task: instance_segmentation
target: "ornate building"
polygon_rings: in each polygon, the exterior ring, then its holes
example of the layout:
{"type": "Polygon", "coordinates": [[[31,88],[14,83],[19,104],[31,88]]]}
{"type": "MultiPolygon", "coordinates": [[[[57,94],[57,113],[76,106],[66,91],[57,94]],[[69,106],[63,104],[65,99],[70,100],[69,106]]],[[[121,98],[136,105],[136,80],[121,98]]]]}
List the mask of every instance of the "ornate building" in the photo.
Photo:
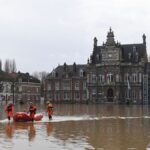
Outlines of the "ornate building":
{"type": "Polygon", "coordinates": [[[148,64],[146,47],[146,37],[143,33],[143,42],[136,44],[121,44],[115,41],[113,32],[110,27],[110,29],[108,33],[106,42],[102,44],[104,45],[98,46],[97,43],[97,38],[94,38],[94,42],[93,51],[88,61],[87,65],[77,65],[67,66],[65,63],[64,66],[59,66],[50,73],[46,80],[47,86],[47,98],[52,98],[53,100],[57,100],[62,101],[66,99],[73,101],[78,101],[78,100],[83,101],[84,99],[90,102],[107,103],[111,102],[112,103],[130,103],[141,104],[148,101],[148,89],[147,85],[148,81],[148,76],[146,76],[147,71],[146,66],[150,66],[146,64],[148,64]],[[77,91],[78,91],[79,98],[77,99],[75,97],[77,91]],[[83,76],[79,76],[82,71],[83,76]],[[74,88],[78,85],[79,89],[74,88]]]}
{"type": "Polygon", "coordinates": [[[143,41],[142,43],[134,44],[121,44],[117,42],[115,42],[113,30],[112,32],[111,28],[107,35],[107,39],[105,44],[104,42],[102,46],[97,46],[97,40],[98,39],[94,38],[94,45],[93,52],[90,58],[90,63],[88,64],[87,77],[89,95],[89,99],[92,100],[100,102],[107,102],[122,103],[129,102],[141,104],[143,99],[143,76],[145,72],[145,66],[147,63],[146,40],[146,36],[144,34],[143,36],[143,41]]]}

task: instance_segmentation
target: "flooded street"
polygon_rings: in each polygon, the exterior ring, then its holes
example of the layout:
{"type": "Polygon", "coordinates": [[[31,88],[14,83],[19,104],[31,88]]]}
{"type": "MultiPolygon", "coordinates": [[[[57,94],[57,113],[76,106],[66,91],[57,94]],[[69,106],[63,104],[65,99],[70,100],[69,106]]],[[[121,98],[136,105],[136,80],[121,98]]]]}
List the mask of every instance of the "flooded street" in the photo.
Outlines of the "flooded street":
{"type": "MultiPolygon", "coordinates": [[[[37,122],[15,123],[12,120],[9,124],[2,109],[3,107],[1,104],[0,115],[0,150],[36,150],[34,149],[43,150],[55,149],[58,150],[95,150],[93,149],[102,150],[150,150],[148,146],[150,143],[150,106],[136,106],[114,105],[84,105],[76,104],[72,105],[68,104],[62,105],[60,104],[54,105],[54,113],[53,118],[50,122],[45,113],[45,106],[38,104],[38,112],[42,112],[44,116],[42,120],[37,122]]],[[[15,111],[21,111],[28,107],[25,105],[19,105],[15,106],[15,111]]]]}

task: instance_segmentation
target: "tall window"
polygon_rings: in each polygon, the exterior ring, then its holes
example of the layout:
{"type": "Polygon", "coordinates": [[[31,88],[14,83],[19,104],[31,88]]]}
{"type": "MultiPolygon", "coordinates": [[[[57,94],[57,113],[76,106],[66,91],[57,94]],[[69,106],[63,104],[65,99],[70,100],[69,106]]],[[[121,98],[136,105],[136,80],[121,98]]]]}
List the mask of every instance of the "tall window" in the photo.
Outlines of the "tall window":
{"type": "Polygon", "coordinates": [[[119,82],[119,74],[116,74],[116,82],[119,82]]]}
{"type": "Polygon", "coordinates": [[[59,82],[57,82],[59,81],[55,82],[55,90],[59,90],[59,82]]]}
{"type": "Polygon", "coordinates": [[[96,75],[94,74],[92,74],[92,83],[96,83],[96,75]]]}
{"type": "Polygon", "coordinates": [[[142,80],[142,73],[139,73],[139,81],[141,84],[142,80]]]}
{"type": "Polygon", "coordinates": [[[60,95],[57,91],[55,94],[55,100],[58,100],[60,97],[60,95]]]}
{"type": "Polygon", "coordinates": [[[134,89],[132,92],[132,98],[135,99],[136,99],[136,91],[134,89]]]}
{"type": "Polygon", "coordinates": [[[137,75],[138,74],[134,73],[132,75],[132,80],[134,83],[137,82],[137,75]]]}
{"type": "Polygon", "coordinates": [[[104,82],[103,81],[103,75],[99,75],[99,79],[98,77],[100,83],[104,82]]]}
{"type": "Polygon", "coordinates": [[[105,82],[105,77],[106,76],[102,75],[102,82],[105,82]]]}
{"type": "Polygon", "coordinates": [[[80,97],[79,92],[75,92],[75,99],[79,99],[80,97]]]}
{"type": "Polygon", "coordinates": [[[64,92],[64,100],[70,100],[70,93],[68,92],[64,92]]]}
{"type": "Polygon", "coordinates": [[[56,73],[54,69],[52,72],[52,77],[55,77],[56,75],[56,73]]]}
{"type": "Polygon", "coordinates": [[[129,78],[129,74],[127,73],[125,73],[124,78],[124,82],[128,82],[130,79],[129,78]]]}
{"type": "Polygon", "coordinates": [[[90,83],[90,74],[87,74],[87,83],[90,83]]]}
{"type": "Polygon", "coordinates": [[[51,84],[49,82],[47,86],[49,92],[51,89],[51,84]]]}
{"type": "Polygon", "coordinates": [[[83,77],[83,70],[81,68],[80,73],[80,77],[83,77]]]}
{"type": "Polygon", "coordinates": [[[110,74],[107,74],[107,81],[108,83],[113,82],[113,77],[112,73],[108,73],[110,74]]]}
{"type": "Polygon", "coordinates": [[[75,84],[75,90],[79,90],[79,81],[76,81],[75,84]]]}
{"type": "Polygon", "coordinates": [[[85,92],[84,91],[82,97],[85,101],[87,98],[87,93],[85,92]]]}
{"type": "Polygon", "coordinates": [[[64,90],[70,90],[70,81],[69,80],[65,80],[63,83],[63,86],[64,90]]]}
{"type": "Polygon", "coordinates": [[[87,88],[87,84],[86,81],[83,81],[83,89],[86,89],[87,88]]]}

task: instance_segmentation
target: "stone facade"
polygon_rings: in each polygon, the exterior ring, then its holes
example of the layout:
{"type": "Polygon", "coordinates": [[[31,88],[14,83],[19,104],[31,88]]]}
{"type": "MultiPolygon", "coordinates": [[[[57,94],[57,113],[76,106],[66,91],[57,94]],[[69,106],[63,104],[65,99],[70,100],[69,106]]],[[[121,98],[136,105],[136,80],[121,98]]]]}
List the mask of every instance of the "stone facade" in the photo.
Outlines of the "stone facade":
{"type": "Polygon", "coordinates": [[[97,38],[94,39],[93,51],[88,61],[87,65],[75,65],[78,67],[77,72],[73,72],[74,65],[70,66],[65,65],[63,66],[59,66],[50,73],[46,80],[47,86],[47,98],[52,98],[50,99],[56,100],[57,99],[55,95],[59,94],[59,101],[63,101],[65,97],[65,93],[67,92],[69,96],[68,97],[68,101],[79,101],[77,100],[83,101],[83,93],[85,93],[84,97],[88,102],[109,103],[128,103],[143,104],[143,77],[147,72],[145,66],[148,64],[146,46],[146,37],[144,33],[142,43],[134,44],[122,44],[115,42],[114,35],[113,31],[110,29],[107,35],[107,41],[100,46],[97,45],[97,38]],[[73,95],[78,91],[80,99],[75,99],[73,95]],[[76,92],[75,87],[76,81],[78,81],[79,88],[76,92]],[[81,67],[85,74],[82,78],[80,75],[81,67]],[[86,84],[85,85],[85,89],[82,88],[82,83],[86,84]],[[68,85],[68,89],[65,89],[65,84],[68,85]],[[55,88],[59,85],[59,90],[55,88]]]}
{"type": "Polygon", "coordinates": [[[140,104],[142,103],[143,95],[142,87],[143,87],[142,83],[142,79],[145,72],[145,66],[147,62],[146,43],[146,38],[144,34],[143,37],[143,43],[137,44],[130,44],[124,45],[117,42],[115,42],[114,35],[113,31],[110,29],[107,36],[107,41],[101,46],[97,46],[97,40],[98,39],[94,38],[94,46],[92,56],[91,54],[89,65],[88,63],[87,77],[89,96],[89,100],[92,101],[105,102],[124,103],[128,102],[140,104]]]}

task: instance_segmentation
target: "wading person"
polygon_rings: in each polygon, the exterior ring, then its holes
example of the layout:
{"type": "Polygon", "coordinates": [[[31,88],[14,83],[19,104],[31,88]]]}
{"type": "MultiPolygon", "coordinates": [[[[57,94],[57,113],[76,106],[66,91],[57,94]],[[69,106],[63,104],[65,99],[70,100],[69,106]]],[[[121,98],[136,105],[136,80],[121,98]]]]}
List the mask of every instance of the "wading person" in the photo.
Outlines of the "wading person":
{"type": "Polygon", "coordinates": [[[5,111],[7,115],[8,120],[10,121],[11,117],[13,117],[14,111],[14,107],[13,103],[10,102],[8,105],[6,105],[5,111]]]}
{"type": "Polygon", "coordinates": [[[50,100],[48,103],[47,101],[47,112],[49,120],[52,119],[53,110],[53,106],[50,100]]]}
{"type": "Polygon", "coordinates": [[[30,103],[29,110],[30,116],[32,121],[34,121],[34,117],[36,113],[36,109],[37,109],[35,105],[31,102],[30,103]]]}

